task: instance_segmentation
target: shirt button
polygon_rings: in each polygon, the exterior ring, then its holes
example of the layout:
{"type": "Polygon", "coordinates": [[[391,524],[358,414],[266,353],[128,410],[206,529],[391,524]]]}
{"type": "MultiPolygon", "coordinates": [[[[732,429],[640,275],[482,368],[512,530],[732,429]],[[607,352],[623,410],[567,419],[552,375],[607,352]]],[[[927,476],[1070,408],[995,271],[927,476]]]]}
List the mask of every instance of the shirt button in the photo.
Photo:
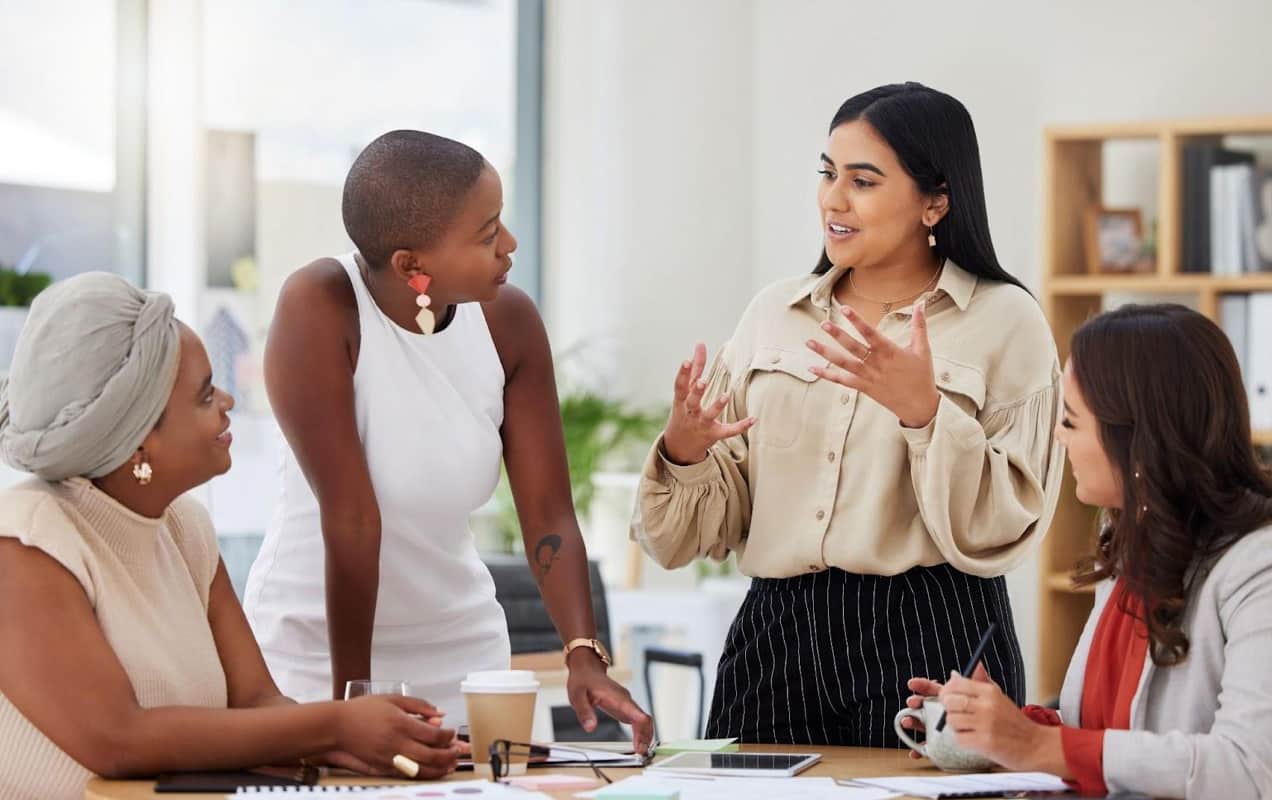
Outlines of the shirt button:
{"type": "Polygon", "coordinates": [[[776,364],[781,361],[781,355],[773,355],[770,360],[771,363],[776,364]]]}
{"type": "Polygon", "coordinates": [[[847,394],[843,394],[840,399],[841,405],[847,405],[850,401],[851,397],[847,394]]]}
{"type": "Polygon", "coordinates": [[[830,451],[827,455],[827,461],[833,463],[835,460],[835,453],[830,451]]]}
{"type": "Polygon", "coordinates": [[[809,566],[810,570],[814,571],[815,572],[820,570],[819,566],[815,564],[813,564],[809,566]]]}
{"type": "Polygon", "coordinates": [[[941,382],[946,383],[950,382],[951,376],[948,371],[944,371],[940,374],[939,378],[941,382]]]}
{"type": "Polygon", "coordinates": [[[817,520],[823,520],[825,516],[824,510],[818,510],[815,515],[817,520]]]}

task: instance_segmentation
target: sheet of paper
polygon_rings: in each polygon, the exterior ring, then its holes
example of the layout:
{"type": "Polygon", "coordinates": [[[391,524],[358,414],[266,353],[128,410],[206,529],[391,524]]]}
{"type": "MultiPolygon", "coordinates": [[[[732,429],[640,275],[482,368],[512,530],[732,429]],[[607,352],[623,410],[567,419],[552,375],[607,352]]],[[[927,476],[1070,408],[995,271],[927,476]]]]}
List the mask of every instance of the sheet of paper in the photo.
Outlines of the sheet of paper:
{"type": "Polygon", "coordinates": [[[967,793],[978,791],[991,792],[1065,792],[1071,789],[1062,779],[1047,773],[1002,772],[998,773],[954,774],[932,777],[893,777],[856,779],[852,782],[857,785],[877,787],[900,793],[926,797],[935,797],[942,794],[967,793]]]}
{"type": "Polygon", "coordinates": [[[664,742],[659,744],[656,749],[656,753],[660,755],[667,755],[685,752],[737,752],[740,748],[735,737],[719,739],[684,740],[664,742]]]}
{"type": "MultiPolygon", "coordinates": [[[[833,778],[826,777],[798,778],[750,778],[679,776],[656,776],[640,775],[627,778],[613,785],[636,790],[673,788],[679,791],[681,800],[783,800],[884,800],[898,796],[893,791],[871,787],[845,786],[837,784],[833,778]]],[[[600,789],[575,795],[580,798],[597,798],[600,789]]]]}

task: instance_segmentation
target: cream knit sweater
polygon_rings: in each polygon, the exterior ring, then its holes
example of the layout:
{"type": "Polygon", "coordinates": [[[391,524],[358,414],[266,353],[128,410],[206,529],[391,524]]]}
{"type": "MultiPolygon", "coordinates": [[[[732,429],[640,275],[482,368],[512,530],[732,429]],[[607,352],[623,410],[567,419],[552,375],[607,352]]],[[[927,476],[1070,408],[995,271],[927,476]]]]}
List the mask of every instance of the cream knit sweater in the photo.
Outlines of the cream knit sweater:
{"type": "MultiPolygon", "coordinates": [[[[226,680],[208,621],[209,591],[219,560],[213,527],[204,507],[190,497],[178,498],[157,521],[135,514],[80,477],[57,483],[32,480],[0,493],[0,536],[16,538],[54,558],[79,581],[105,635],[130,678],[138,703],[144,708],[172,705],[226,707],[226,680]]],[[[81,798],[92,773],[57,747],[0,693],[0,800],[81,798]]]]}

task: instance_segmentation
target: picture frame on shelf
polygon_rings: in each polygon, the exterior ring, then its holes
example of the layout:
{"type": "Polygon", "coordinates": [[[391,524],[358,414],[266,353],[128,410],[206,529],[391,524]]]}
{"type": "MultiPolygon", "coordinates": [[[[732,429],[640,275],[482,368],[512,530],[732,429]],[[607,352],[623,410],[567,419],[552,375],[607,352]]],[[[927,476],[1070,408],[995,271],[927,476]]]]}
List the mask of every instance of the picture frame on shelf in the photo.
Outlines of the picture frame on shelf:
{"type": "Polygon", "coordinates": [[[1096,205],[1088,210],[1085,222],[1085,247],[1088,272],[1092,274],[1152,273],[1156,269],[1152,259],[1145,256],[1145,242],[1141,211],[1136,208],[1111,208],[1096,205]]]}

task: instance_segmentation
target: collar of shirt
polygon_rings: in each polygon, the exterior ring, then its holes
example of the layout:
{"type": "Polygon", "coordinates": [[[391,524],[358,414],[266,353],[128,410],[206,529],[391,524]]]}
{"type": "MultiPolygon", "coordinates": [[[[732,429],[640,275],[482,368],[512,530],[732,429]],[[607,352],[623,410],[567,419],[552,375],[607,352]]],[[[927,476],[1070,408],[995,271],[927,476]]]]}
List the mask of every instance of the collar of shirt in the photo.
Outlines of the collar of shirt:
{"type": "MultiPolygon", "coordinates": [[[[966,310],[974,292],[977,282],[977,277],[964,270],[951,260],[945,259],[942,274],[933,292],[941,292],[950,297],[961,312],[966,310]]],[[[818,309],[829,310],[832,299],[831,295],[834,287],[843,274],[848,271],[849,267],[834,266],[822,275],[810,275],[800,285],[798,292],[789,300],[788,305],[793,306],[808,298],[818,309]]]]}

